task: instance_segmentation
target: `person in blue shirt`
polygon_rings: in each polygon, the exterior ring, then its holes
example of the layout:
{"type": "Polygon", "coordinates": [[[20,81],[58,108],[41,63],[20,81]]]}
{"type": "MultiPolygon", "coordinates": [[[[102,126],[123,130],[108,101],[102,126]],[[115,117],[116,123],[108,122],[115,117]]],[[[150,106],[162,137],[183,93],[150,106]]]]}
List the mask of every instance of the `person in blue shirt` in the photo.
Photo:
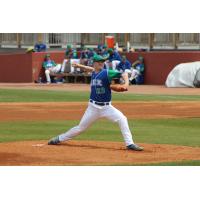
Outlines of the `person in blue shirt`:
{"type": "Polygon", "coordinates": [[[110,56],[108,52],[108,49],[106,44],[103,45],[103,46],[101,55],[106,59],[110,56]]]}
{"type": "Polygon", "coordinates": [[[116,68],[117,70],[121,72],[125,72],[125,71],[129,73],[131,70],[131,64],[128,60],[124,54],[122,57],[122,60],[121,61],[116,68]]]}
{"type": "MultiPolygon", "coordinates": [[[[62,64],[61,72],[63,73],[67,64],[69,64],[73,61],[71,60],[78,60],[78,55],[77,51],[76,49],[72,49],[72,45],[68,44],[65,52],[65,57],[62,64]]],[[[80,61],[76,61],[78,62],[80,61]]],[[[71,69],[73,69],[72,67],[71,69]]]]}
{"type": "Polygon", "coordinates": [[[89,59],[92,59],[95,54],[97,54],[93,48],[88,48],[88,55],[89,59]]]}
{"type": "Polygon", "coordinates": [[[88,51],[86,47],[83,47],[83,49],[81,49],[80,58],[81,59],[88,59],[88,51]]]}
{"type": "Polygon", "coordinates": [[[93,48],[88,48],[88,65],[91,66],[93,65],[93,59],[94,55],[96,55],[97,54],[93,48]]]}
{"type": "Polygon", "coordinates": [[[83,64],[87,65],[89,57],[88,55],[88,51],[86,47],[84,47],[81,49],[80,58],[80,63],[83,64]]]}
{"type": "Polygon", "coordinates": [[[115,70],[118,65],[121,61],[121,57],[119,53],[118,52],[113,50],[114,49],[109,48],[111,49],[108,49],[109,56],[107,61],[106,64],[107,68],[110,68],[115,70]]]}
{"type": "Polygon", "coordinates": [[[46,51],[46,44],[45,44],[41,42],[37,43],[36,43],[34,47],[35,52],[42,52],[46,51]]]}
{"type": "Polygon", "coordinates": [[[103,47],[103,45],[102,44],[98,44],[97,47],[97,53],[98,55],[102,55],[103,47]]]}
{"type": "Polygon", "coordinates": [[[130,78],[131,83],[139,84],[143,84],[144,82],[144,68],[145,70],[144,62],[144,58],[141,56],[139,56],[137,60],[132,64],[132,74],[130,78]]]}
{"type": "Polygon", "coordinates": [[[56,145],[62,142],[69,140],[85,131],[89,126],[97,120],[101,118],[106,118],[114,122],[118,123],[125,142],[126,147],[128,150],[141,151],[144,149],[133,142],[131,131],[130,131],[127,119],[122,112],[121,112],[113,106],[112,107],[111,100],[112,98],[110,86],[113,78],[119,77],[121,76],[124,80],[124,84],[120,87],[124,88],[124,92],[128,88],[129,84],[128,76],[126,72],[122,73],[116,70],[103,69],[105,59],[99,55],[94,55],[93,60],[93,67],[83,65],[79,64],[74,64],[74,66],[84,70],[92,73],[91,78],[91,85],[90,83],[91,88],[90,97],[87,110],[85,112],[79,124],[66,132],[55,137],[49,140],[48,145],[56,145]]]}

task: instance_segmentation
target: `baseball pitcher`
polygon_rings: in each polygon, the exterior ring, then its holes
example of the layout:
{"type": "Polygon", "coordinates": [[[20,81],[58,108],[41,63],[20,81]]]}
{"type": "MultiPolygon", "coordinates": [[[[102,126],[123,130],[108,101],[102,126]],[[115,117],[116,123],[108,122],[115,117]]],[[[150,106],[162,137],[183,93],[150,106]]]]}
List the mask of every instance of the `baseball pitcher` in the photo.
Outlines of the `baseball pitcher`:
{"type": "Polygon", "coordinates": [[[66,132],[58,136],[51,139],[48,143],[50,145],[55,145],[65,141],[69,140],[78,135],[84,131],[95,121],[100,118],[106,118],[114,122],[118,123],[125,142],[125,144],[128,150],[141,151],[144,149],[133,142],[132,135],[128,125],[127,118],[118,110],[112,106],[111,101],[111,90],[122,92],[127,91],[129,83],[128,77],[127,73],[123,73],[114,70],[104,69],[104,61],[105,61],[103,57],[99,55],[94,55],[93,60],[93,67],[86,66],[79,64],[74,64],[74,67],[80,68],[86,71],[92,72],[91,81],[91,92],[87,110],[85,112],[78,126],[72,128],[66,132]],[[113,85],[111,84],[112,78],[123,77],[125,83],[122,85],[117,84],[113,85]]]}

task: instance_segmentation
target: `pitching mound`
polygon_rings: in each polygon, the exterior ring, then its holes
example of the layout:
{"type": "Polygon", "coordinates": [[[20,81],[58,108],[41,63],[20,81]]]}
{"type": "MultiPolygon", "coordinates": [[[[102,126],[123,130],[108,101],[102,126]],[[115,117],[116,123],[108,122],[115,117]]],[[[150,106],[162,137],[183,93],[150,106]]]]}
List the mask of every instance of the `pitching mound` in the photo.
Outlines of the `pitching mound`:
{"type": "Polygon", "coordinates": [[[55,146],[50,146],[45,143],[48,141],[26,141],[22,142],[0,143],[0,166],[16,166],[20,165],[27,166],[37,166],[41,165],[44,166],[67,165],[126,165],[148,163],[154,163],[175,161],[192,160],[200,160],[200,148],[189,147],[183,146],[167,145],[151,144],[141,144],[146,150],[142,152],[138,152],[130,151],[125,150],[124,143],[118,142],[82,141],[71,141],[55,146]]]}

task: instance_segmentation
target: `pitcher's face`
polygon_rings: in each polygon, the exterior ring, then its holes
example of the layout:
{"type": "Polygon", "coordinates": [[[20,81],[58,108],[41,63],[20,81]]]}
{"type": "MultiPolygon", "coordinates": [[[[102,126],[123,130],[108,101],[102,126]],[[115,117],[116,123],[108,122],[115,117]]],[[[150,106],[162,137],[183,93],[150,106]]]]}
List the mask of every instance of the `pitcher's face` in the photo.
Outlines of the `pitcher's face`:
{"type": "Polygon", "coordinates": [[[93,64],[93,68],[94,67],[96,71],[100,71],[102,68],[103,70],[104,62],[94,62],[93,64]]]}

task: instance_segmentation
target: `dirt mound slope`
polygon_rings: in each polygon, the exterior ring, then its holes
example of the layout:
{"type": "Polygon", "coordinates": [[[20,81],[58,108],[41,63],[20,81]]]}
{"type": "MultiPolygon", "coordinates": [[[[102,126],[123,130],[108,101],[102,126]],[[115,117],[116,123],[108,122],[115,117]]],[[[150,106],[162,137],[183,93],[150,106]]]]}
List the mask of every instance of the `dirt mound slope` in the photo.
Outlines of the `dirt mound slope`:
{"type": "Polygon", "coordinates": [[[200,148],[196,148],[192,147],[171,145],[151,144],[141,144],[145,149],[144,151],[140,152],[129,151],[124,148],[124,143],[120,142],[113,142],[91,141],[78,141],[69,141],[65,143],[55,146],[47,145],[47,141],[28,141],[20,142],[0,143],[0,166],[45,166],[82,165],[127,165],[149,163],[169,162],[173,161],[196,160],[200,160],[200,148]]]}

